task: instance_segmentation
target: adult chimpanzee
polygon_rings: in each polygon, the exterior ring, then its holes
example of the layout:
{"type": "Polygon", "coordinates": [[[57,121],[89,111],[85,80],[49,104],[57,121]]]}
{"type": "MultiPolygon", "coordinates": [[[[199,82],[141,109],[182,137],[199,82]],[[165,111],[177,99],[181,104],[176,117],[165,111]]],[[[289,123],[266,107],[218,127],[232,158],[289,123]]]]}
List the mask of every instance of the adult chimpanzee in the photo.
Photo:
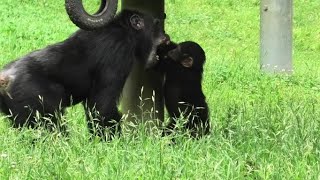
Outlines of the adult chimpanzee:
{"type": "Polygon", "coordinates": [[[185,128],[188,129],[193,137],[199,137],[209,133],[210,126],[208,114],[208,106],[205,100],[205,97],[202,91],[202,86],[201,84],[202,80],[203,66],[205,62],[205,53],[201,46],[194,42],[188,41],[177,44],[169,41],[166,45],[159,46],[157,54],[158,54],[159,62],[155,68],[165,72],[165,81],[164,88],[165,104],[171,120],[164,131],[164,135],[170,134],[175,127],[177,118],[181,115],[189,120],[185,123],[185,128]]]}
{"type": "MultiPolygon", "coordinates": [[[[34,115],[39,114],[46,119],[58,112],[62,114],[64,108],[81,102],[84,104],[89,128],[93,134],[94,126],[101,130],[95,134],[103,137],[105,128],[110,128],[112,133],[114,133],[122,116],[118,111],[117,102],[127,77],[135,60],[145,64],[152,59],[157,46],[164,38],[163,33],[158,20],[148,15],[129,10],[123,10],[111,21],[102,28],[91,31],[79,30],[64,41],[33,52],[5,66],[0,73],[1,88],[0,100],[1,110],[12,117],[14,127],[20,127],[26,124],[31,127],[34,127],[37,121],[34,115]]],[[[52,117],[51,121],[56,124],[60,122],[57,117],[52,117]]]]}

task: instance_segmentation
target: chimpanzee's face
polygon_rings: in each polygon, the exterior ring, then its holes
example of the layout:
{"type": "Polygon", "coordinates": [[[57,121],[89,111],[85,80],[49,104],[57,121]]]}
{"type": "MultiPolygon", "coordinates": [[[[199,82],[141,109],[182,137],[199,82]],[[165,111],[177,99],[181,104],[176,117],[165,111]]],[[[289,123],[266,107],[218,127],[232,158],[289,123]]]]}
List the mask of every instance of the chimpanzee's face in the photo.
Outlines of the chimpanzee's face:
{"type": "Polygon", "coordinates": [[[163,28],[161,25],[161,20],[159,19],[154,19],[153,24],[154,24],[153,33],[153,37],[155,45],[156,46],[160,46],[158,45],[166,43],[167,40],[168,42],[168,36],[165,35],[163,28]]]}
{"type": "Polygon", "coordinates": [[[150,15],[140,15],[140,19],[136,20],[138,19],[133,15],[133,17],[131,17],[131,23],[137,21],[141,22],[138,24],[141,24],[138,29],[136,28],[134,29],[140,30],[140,35],[143,34],[145,38],[151,40],[153,46],[157,46],[163,43],[167,40],[167,35],[166,37],[162,26],[161,20],[150,15]],[[132,22],[133,19],[137,19],[133,21],[132,22]]]}
{"type": "Polygon", "coordinates": [[[139,59],[144,61],[145,67],[147,69],[151,67],[155,64],[156,60],[156,53],[157,47],[161,44],[165,43],[168,39],[163,30],[160,19],[153,18],[152,16],[148,15],[143,15],[139,14],[141,15],[132,15],[130,19],[131,25],[135,30],[137,30],[136,38],[138,39],[137,46],[137,51],[136,55],[139,59]]]}
{"type": "Polygon", "coordinates": [[[183,67],[188,68],[201,68],[203,65],[205,61],[205,53],[201,47],[196,43],[194,42],[189,41],[185,42],[178,44],[176,48],[168,52],[168,57],[169,57],[176,62],[182,65],[183,67]]]}
{"type": "Polygon", "coordinates": [[[158,46],[161,44],[165,43],[165,42],[167,39],[167,37],[164,32],[163,28],[161,24],[161,20],[156,18],[154,18],[150,16],[146,16],[145,19],[147,25],[145,29],[145,32],[147,36],[151,36],[152,38],[153,46],[157,47],[158,46]]]}

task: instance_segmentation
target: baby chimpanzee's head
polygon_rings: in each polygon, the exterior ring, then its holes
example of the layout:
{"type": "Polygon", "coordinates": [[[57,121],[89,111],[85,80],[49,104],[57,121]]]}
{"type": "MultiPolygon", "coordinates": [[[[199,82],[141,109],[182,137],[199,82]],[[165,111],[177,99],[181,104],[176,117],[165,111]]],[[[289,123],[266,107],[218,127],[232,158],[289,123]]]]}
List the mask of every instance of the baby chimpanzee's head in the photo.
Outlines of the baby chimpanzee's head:
{"type": "Polygon", "coordinates": [[[200,45],[194,42],[190,41],[186,41],[186,42],[179,43],[175,49],[169,51],[168,53],[168,57],[169,57],[176,62],[180,63],[183,67],[187,68],[203,70],[202,69],[206,59],[204,50],[202,49],[200,45]]]}

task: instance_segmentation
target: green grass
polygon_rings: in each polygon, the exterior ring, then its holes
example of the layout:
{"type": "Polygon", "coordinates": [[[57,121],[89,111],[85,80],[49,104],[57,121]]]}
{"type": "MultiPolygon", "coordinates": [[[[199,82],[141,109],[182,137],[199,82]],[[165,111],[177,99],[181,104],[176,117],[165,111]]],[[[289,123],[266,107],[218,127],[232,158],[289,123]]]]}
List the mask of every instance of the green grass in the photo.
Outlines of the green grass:
{"type": "MultiPolygon", "coordinates": [[[[318,11],[320,0],[296,0],[294,4],[294,76],[272,76],[261,74],[259,68],[259,0],[238,1],[230,0],[166,0],[167,19],[166,29],[174,41],[192,40],[200,43],[206,51],[207,57],[203,86],[210,108],[212,128],[212,134],[207,138],[196,141],[177,135],[177,145],[171,146],[167,138],[159,138],[156,134],[150,135],[141,125],[131,132],[109,143],[102,143],[98,141],[89,141],[82,108],[78,106],[68,109],[67,118],[71,132],[69,141],[38,130],[26,130],[19,132],[9,127],[7,120],[2,116],[0,123],[0,179],[320,179],[320,173],[320,15],[318,11]],[[32,139],[42,137],[33,144],[32,139]]],[[[12,60],[34,50],[65,39],[77,29],[70,21],[65,13],[63,1],[29,0],[0,0],[0,62],[2,66],[12,60]]],[[[97,7],[97,3],[86,1],[88,7],[97,7]]]]}

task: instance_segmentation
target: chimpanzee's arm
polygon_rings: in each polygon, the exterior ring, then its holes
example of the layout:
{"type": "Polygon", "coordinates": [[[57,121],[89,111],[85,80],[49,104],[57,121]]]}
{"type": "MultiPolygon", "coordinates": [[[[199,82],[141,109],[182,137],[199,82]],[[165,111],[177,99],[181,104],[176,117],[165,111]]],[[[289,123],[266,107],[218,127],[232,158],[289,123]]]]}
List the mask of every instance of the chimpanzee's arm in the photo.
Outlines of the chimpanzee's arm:
{"type": "Polygon", "coordinates": [[[156,65],[152,68],[155,70],[159,72],[166,72],[167,68],[169,67],[173,60],[168,57],[168,52],[171,50],[176,48],[177,46],[177,44],[173,42],[170,41],[169,43],[160,45],[157,50],[158,61],[156,65]]]}

